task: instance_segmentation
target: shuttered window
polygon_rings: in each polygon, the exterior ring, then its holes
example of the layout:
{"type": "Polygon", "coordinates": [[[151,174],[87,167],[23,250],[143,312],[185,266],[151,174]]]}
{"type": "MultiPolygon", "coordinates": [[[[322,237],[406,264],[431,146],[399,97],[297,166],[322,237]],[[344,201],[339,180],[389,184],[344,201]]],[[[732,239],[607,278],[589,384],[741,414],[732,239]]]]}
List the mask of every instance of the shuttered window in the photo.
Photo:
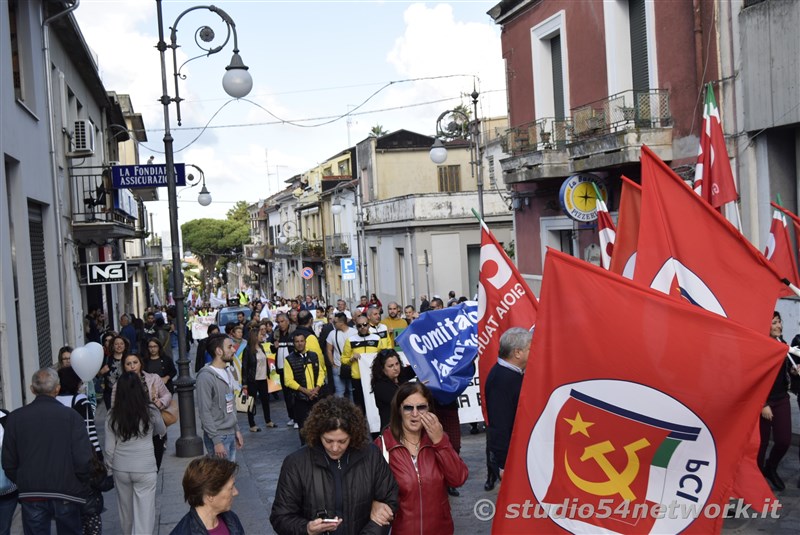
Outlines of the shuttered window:
{"type": "Polygon", "coordinates": [[[53,362],[52,347],[50,333],[50,318],[49,314],[50,298],[48,291],[46,267],[43,214],[42,205],[29,202],[28,206],[32,277],[33,281],[34,301],[35,316],[36,320],[37,344],[40,368],[52,366],[53,362]]]}
{"type": "Polygon", "coordinates": [[[438,180],[439,192],[461,192],[460,175],[460,165],[450,165],[448,166],[438,166],[438,180]]]}
{"type": "Polygon", "coordinates": [[[634,90],[645,90],[649,89],[649,74],[646,19],[645,6],[645,0],[629,0],[630,29],[632,80],[634,90]]]}
{"type": "Polygon", "coordinates": [[[563,82],[562,57],[561,37],[560,34],[550,39],[552,68],[552,76],[554,103],[554,115],[557,120],[563,120],[565,116],[563,82]]]}

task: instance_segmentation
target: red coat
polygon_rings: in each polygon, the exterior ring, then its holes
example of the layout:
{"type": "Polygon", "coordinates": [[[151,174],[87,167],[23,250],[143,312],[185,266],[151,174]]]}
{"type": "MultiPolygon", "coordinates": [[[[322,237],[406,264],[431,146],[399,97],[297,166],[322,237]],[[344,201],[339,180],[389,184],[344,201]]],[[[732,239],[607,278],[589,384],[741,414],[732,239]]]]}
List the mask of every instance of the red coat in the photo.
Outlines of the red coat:
{"type": "MultiPolygon", "coordinates": [[[[441,441],[435,445],[423,430],[416,470],[408,449],[401,443],[395,440],[389,428],[383,431],[382,436],[389,454],[389,463],[399,487],[399,508],[395,515],[391,530],[392,535],[421,535],[432,534],[441,535],[452,534],[454,530],[447,491],[447,487],[458,487],[464,484],[468,476],[468,468],[453,448],[446,433],[441,441]]],[[[382,450],[381,436],[374,443],[382,450]]]]}

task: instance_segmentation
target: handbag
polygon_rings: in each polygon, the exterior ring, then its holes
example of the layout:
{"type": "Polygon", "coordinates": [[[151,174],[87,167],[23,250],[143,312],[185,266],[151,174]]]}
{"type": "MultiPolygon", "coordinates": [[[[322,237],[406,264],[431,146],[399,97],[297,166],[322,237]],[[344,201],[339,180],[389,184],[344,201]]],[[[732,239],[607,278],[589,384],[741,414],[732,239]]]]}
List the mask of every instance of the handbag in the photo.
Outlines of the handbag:
{"type": "Polygon", "coordinates": [[[254,398],[242,392],[240,395],[236,396],[236,408],[237,412],[241,412],[245,413],[250,412],[253,406],[254,402],[254,398]]]}
{"type": "Polygon", "coordinates": [[[174,395],[169,405],[165,408],[160,410],[162,418],[164,422],[165,426],[169,427],[177,422],[179,413],[177,400],[174,395]]]}

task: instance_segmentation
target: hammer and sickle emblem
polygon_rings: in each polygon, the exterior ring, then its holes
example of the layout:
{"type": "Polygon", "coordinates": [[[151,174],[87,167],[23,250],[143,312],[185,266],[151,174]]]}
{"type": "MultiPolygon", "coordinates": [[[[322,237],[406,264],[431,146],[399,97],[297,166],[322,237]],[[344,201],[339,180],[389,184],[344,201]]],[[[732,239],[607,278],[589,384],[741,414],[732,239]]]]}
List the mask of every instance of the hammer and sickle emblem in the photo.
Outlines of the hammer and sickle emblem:
{"type": "Polygon", "coordinates": [[[627,456],[627,464],[621,472],[616,469],[606,457],[608,453],[615,451],[614,445],[608,440],[594,444],[585,448],[580,460],[585,461],[592,459],[597,463],[608,479],[601,482],[587,481],[581,478],[571,469],[566,452],[564,458],[565,466],[569,479],[579,488],[585,492],[599,496],[611,496],[618,493],[624,500],[635,501],[636,497],[630,488],[638,473],[641,464],[636,452],[651,445],[647,439],[643,438],[623,446],[627,456]]]}

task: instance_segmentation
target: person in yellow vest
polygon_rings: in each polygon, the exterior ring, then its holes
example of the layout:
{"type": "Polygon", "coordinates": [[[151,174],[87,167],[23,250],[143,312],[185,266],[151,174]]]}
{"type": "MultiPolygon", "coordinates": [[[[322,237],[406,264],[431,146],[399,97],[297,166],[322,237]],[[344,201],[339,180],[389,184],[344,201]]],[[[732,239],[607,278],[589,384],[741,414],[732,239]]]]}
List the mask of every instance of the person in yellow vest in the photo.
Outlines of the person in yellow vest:
{"type": "Polygon", "coordinates": [[[389,302],[387,306],[388,316],[380,321],[381,324],[386,325],[391,345],[391,349],[395,347],[395,343],[394,339],[395,335],[395,329],[404,329],[409,325],[401,316],[401,310],[400,305],[396,302],[389,302]]]}
{"type": "Polygon", "coordinates": [[[306,344],[307,338],[305,334],[296,330],[293,336],[294,350],[286,359],[286,364],[284,368],[284,379],[286,387],[295,391],[293,413],[294,419],[299,428],[301,445],[305,445],[303,426],[313,405],[319,400],[320,391],[325,381],[324,367],[320,364],[324,361],[320,354],[308,349],[306,344]]]}
{"type": "Polygon", "coordinates": [[[365,316],[359,316],[355,322],[357,333],[346,340],[342,354],[341,361],[342,366],[350,366],[351,370],[352,390],[354,403],[366,413],[364,401],[364,395],[361,382],[361,375],[358,363],[361,355],[366,354],[376,354],[383,349],[391,349],[388,337],[381,338],[376,334],[370,332],[370,324],[365,316]]]}

